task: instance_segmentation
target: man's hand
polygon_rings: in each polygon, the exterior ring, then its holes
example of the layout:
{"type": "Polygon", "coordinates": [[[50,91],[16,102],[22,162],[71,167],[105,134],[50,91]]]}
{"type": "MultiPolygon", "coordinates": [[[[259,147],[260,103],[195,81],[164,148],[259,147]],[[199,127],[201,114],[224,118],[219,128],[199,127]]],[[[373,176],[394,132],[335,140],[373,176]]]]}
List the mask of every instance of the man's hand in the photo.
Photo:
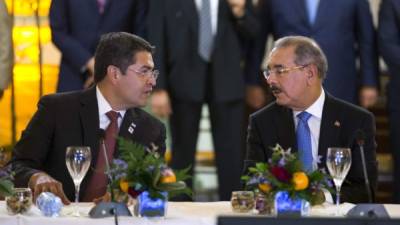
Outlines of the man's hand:
{"type": "Polygon", "coordinates": [[[233,13],[236,18],[240,18],[244,16],[245,12],[245,8],[246,0],[227,0],[227,1],[231,8],[232,13],[233,13]]]}
{"type": "Polygon", "coordinates": [[[87,63],[86,62],[86,67],[88,71],[88,76],[85,81],[84,84],[84,89],[86,89],[90,87],[94,82],[94,67],[95,61],[93,56],[92,59],[91,57],[87,63]]]}
{"type": "Polygon", "coordinates": [[[61,198],[62,202],[66,205],[70,204],[70,202],[67,197],[66,197],[62,187],[62,183],[54,179],[50,176],[42,171],[31,176],[28,186],[33,190],[33,202],[36,202],[36,198],[43,192],[51,192],[57,196],[61,198]]]}
{"type": "Polygon", "coordinates": [[[172,112],[171,108],[170,101],[168,94],[165,90],[157,90],[152,94],[151,101],[150,105],[153,113],[161,118],[168,118],[169,116],[172,112]]]}
{"type": "Polygon", "coordinates": [[[94,75],[92,74],[90,74],[87,78],[84,83],[84,89],[87,89],[91,87],[94,82],[94,75]]]}
{"type": "Polygon", "coordinates": [[[261,86],[256,85],[246,86],[246,103],[253,109],[258,109],[262,107],[266,104],[266,99],[264,91],[261,86]]]}
{"type": "Polygon", "coordinates": [[[94,74],[94,70],[95,60],[93,56],[92,58],[90,58],[86,64],[86,68],[87,68],[90,74],[94,74]]]}
{"type": "Polygon", "coordinates": [[[368,108],[376,104],[378,97],[378,92],[376,88],[375,87],[365,86],[361,88],[360,93],[360,105],[365,108],[368,108]]]}

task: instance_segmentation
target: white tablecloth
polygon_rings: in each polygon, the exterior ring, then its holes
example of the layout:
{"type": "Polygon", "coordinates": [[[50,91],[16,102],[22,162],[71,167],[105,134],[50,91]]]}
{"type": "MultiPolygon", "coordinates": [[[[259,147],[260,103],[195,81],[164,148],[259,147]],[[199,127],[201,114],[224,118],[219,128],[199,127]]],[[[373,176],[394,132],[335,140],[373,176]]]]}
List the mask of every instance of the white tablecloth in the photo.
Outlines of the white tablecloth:
{"type": "MultiPolygon", "coordinates": [[[[132,217],[119,217],[119,225],[130,225],[135,224],[148,225],[158,224],[167,225],[215,225],[217,217],[221,215],[237,216],[252,215],[251,213],[247,214],[233,213],[229,202],[169,202],[167,216],[165,219],[151,219],[132,217]]],[[[39,225],[53,224],[62,225],[70,224],[77,225],[107,225],[114,224],[114,218],[92,219],[87,216],[93,204],[85,203],[80,203],[78,207],[80,212],[86,216],[77,218],[66,215],[73,210],[73,206],[67,206],[63,208],[62,215],[56,218],[50,218],[42,216],[37,208],[34,205],[26,215],[8,215],[4,201],[0,201],[0,225],[28,225],[32,224],[39,225]]],[[[313,207],[310,216],[323,217],[330,217],[334,216],[335,210],[335,205],[326,204],[325,205],[313,207]]],[[[400,205],[385,204],[386,209],[392,218],[400,218],[400,205]]],[[[345,203],[340,206],[340,210],[343,215],[354,206],[353,204],[345,203]]]]}

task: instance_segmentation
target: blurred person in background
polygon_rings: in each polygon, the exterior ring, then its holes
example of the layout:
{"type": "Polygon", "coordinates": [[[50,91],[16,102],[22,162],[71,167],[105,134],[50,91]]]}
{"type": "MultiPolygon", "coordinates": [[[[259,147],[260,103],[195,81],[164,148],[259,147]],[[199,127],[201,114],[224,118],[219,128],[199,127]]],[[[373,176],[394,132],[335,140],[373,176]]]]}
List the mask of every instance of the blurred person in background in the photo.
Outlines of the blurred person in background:
{"type": "Polygon", "coordinates": [[[155,63],[161,74],[157,87],[152,97],[152,111],[162,117],[170,117],[170,122],[172,141],[172,153],[171,166],[176,169],[181,169],[192,165],[191,174],[195,165],[196,147],[203,103],[208,104],[217,170],[220,200],[229,200],[232,191],[240,189],[240,177],[243,157],[242,144],[244,140],[242,132],[245,89],[245,78],[243,72],[243,44],[256,36],[258,29],[258,22],[253,12],[251,1],[241,0],[174,0],[164,1],[160,0],[154,10],[159,12],[151,20],[148,33],[149,39],[157,48],[155,55],[155,63]]]}
{"type": "Polygon", "coordinates": [[[393,190],[395,203],[400,203],[400,179],[397,178],[400,176],[400,1],[396,0],[382,0],[379,15],[379,29],[378,31],[380,52],[387,65],[390,79],[387,88],[387,107],[389,115],[390,139],[391,150],[393,155],[393,164],[394,168],[393,175],[394,186],[393,190]]]}
{"type": "Polygon", "coordinates": [[[367,108],[375,104],[378,96],[378,57],[376,43],[376,37],[368,0],[259,0],[258,5],[259,18],[261,25],[261,30],[258,38],[252,47],[253,51],[248,62],[254,64],[249,67],[248,73],[259,74],[265,52],[266,41],[269,33],[275,40],[288,35],[300,35],[309,37],[315,40],[326,54],[330,67],[323,85],[326,90],[335,96],[348,102],[355,103],[367,108]]]}
{"type": "Polygon", "coordinates": [[[10,81],[12,76],[13,64],[14,60],[13,53],[12,30],[12,19],[8,12],[6,7],[5,0],[0,0],[0,99],[1,99],[10,81]]]}
{"type": "Polygon", "coordinates": [[[127,1],[99,0],[52,0],[50,8],[49,18],[52,35],[52,41],[62,54],[57,88],[57,92],[71,91],[86,88],[93,84],[94,64],[94,52],[99,41],[101,35],[105,33],[121,31],[136,34],[143,37],[145,32],[145,19],[147,7],[147,0],[131,0],[127,1]]]}

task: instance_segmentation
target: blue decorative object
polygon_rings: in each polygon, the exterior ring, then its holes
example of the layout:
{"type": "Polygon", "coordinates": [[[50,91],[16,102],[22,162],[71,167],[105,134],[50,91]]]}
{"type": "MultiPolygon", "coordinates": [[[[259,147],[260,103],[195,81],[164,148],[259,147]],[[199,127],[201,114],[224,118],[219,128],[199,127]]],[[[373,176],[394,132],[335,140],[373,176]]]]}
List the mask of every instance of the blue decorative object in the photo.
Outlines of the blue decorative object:
{"type": "Polygon", "coordinates": [[[149,197],[149,192],[145,191],[138,196],[137,208],[138,212],[138,216],[143,217],[165,217],[167,209],[168,197],[168,192],[164,192],[160,193],[164,196],[164,199],[156,198],[158,199],[153,199],[149,197]]]}
{"type": "Polygon", "coordinates": [[[42,192],[38,197],[36,201],[36,206],[37,206],[44,216],[51,217],[58,217],[63,206],[63,203],[62,203],[60,198],[57,196],[50,192],[42,192]]]}
{"type": "Polygon", "coordinates": [[[281,191],[276,193],[275,198],[275,211],[278,217],[298,217],[305,216],[309,215],[310,207],[310,203],[307,201],[303,199],[297,197],[294,199],[291,198],[288,192],[284,191],[281,191]]]}

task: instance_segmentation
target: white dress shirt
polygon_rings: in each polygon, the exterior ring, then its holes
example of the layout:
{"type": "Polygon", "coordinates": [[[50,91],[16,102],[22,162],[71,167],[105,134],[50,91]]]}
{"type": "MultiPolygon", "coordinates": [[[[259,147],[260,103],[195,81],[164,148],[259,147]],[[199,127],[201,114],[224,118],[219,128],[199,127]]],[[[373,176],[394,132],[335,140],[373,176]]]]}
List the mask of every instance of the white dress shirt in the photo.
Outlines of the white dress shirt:
{"type": "MultiPolygon", "coordinates": [[[[217,31],[218,18],[218,14],[219,0],[210,0],[210,7],[211,13],[210,11],[211,19],[212,34],[215,36],[217,31]]],[[[197,6],[198,13],[200,13],[202,4],[202,0],[195,0],[196,8],[197,6]]]]}
{"type": "MultiPolygon", "coordinates": [[[[313,169],[317,169],[318,167],[317,163],[318,161],[318,146],[319,142],[320,130],[322,115],[323,107],[325,100],[325,93],[323,89],[318,99],[309,107],[305,110],[303,110],[307,112],[312,115],[311,116],[307,122],[310,129],[311,137],[311,141],[313,160],[313,169]]],[[[297,115],[303,111],[293,111],[293,116],[295,123],[295,128],[297,132],[297,128],[298,120],[297,115]]]]}
{"type": "MultiPolygon", "coordinates": [[[[104,97],[99,88],[96,85],[96,95],[98,104],[99,116],[99,126],[100,128],[105,130],[108,126],[110,122],[110,120],[106,114],[108,112],[112,110],[113,110],[109,103],[108,102],[104,97]]],[[[115,111],[119,113],[118,122],[118,128],[120,128],[122,121],[123,118],[126,112],[126,110],[123,110],[119,111],[115,111]]]]}

